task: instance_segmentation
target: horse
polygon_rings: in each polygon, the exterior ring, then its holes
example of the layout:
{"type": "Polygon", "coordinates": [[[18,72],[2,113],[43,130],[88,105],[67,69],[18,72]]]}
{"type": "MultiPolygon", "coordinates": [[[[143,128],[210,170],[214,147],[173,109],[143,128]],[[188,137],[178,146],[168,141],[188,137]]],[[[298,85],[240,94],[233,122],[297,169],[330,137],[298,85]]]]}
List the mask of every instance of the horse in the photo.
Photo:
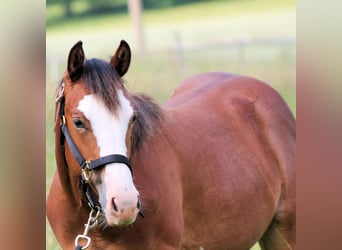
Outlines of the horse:
{"type": "Polygon", "coordinates": [[[98,58],[86,59],[81,41],[77,42],[69,52],[66,71],[57,91],[55,118],[55,154],[57,167],[49,193],[46,206],[49,223],[60,245],[65,249],[123,249],[173,250],[177,249],[234,250],[249,249],[258,241],[262,249],[276,250],[294,249],[296,244],[295,173],[296,127],[294,117],[280,94],[267,84],[254,78],[222,72],[209,72],[196,75],[181,83],[164,105],[159,105],[147,95],[127,92],[123,78],[129,67],[131,59],[131,49],[123,39],[114,54],[108,62],[98,58]]]}

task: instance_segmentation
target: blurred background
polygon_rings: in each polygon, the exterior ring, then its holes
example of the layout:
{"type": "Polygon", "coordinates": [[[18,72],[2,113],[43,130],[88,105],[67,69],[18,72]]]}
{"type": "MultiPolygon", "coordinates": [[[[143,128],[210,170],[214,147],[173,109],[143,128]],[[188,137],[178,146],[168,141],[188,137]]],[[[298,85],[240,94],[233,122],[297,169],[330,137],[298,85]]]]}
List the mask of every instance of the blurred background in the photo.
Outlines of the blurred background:
{"type": "MultiPolygon", "coordinates": [[[[223,71],[252,76],[264,81],[278,90],[288,104],[295,116],[296,112],[296,0],[206,0],[79,0],[46,0],[46,7],[46,194],[48,192],[55,169],[53,124],[54,110],[54,97],[58,82],[64,73],[69,50],[77,41],[82,40],[86,58],[98,57],[107,60],[113,55],[122,38],[130,44],[133,54],[130,68],[124,78],[128,89],[133,92],[143,92],[150,95],[160,104],[164,103],[178,84],[192,75],[207,71],[223,71]]],[[[47,222],[46,223],[46,249],[60,249],[47,222]]],[[[260,249],[256,244],[252,250],[260,249]]]]}

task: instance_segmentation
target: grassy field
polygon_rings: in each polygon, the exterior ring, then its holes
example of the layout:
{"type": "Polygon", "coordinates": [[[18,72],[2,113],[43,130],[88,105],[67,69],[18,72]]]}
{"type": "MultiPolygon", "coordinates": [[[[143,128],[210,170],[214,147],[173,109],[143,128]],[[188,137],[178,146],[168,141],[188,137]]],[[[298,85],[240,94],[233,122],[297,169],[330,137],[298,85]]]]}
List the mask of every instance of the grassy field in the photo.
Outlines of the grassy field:
{"type": "MultiPolygon", "coordinates": [[[[134,34],[129,17],[125,14],[84,17],[77,17],[70,20],[63,20],[59,18],[62,12],[61,8],[57,5],[47,8],[47,28],[46,35],[47,51],[46,124],[46,191],[48,192],[55,169],[53,128],[54,96],[57,82],[64,72],[68,51],[77,40],[83,40],[85,52],[88,58],[95,57],[106,59],[113,53],[121,39],[126,39],[131,45],[133,52],[133,56],[130,69],[125,77],[126,83],[129,90],[135,92],[143,92],[153,97],[161,104],[165,102],[171,94],[173,90],[181,81],[194,74],[207,71],[225,71],[252,76],[267,82],[279,91],[295,115],[296,109],[296,79],[295,64],[296,58],[295,43],[246,43],[230,44],[230,40],[248,40],[281,37],[295,37],[295,1],[282,0],[278,1],[266,0],[245,0],[231,2],[221,1],[180,6],[167,9],[146,11],[143,16],[146,47],[145,52],[138,52],[134,40],[134,34]]],[[[46,243],[46,249],[60,249],[47,222],[46,243]]],[[[79,12],[88,6],[81,5],[77,7],[79,12]]],[[[260,249],[256,244],[252,250],[260,249]]]]}

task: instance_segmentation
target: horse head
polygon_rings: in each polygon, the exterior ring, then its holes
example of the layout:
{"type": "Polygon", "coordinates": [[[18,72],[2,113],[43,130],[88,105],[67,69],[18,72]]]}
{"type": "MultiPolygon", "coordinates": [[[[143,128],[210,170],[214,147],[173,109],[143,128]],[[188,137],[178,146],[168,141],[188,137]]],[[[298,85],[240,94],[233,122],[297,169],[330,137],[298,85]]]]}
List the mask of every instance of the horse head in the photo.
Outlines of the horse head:
{"type": "Polygon", "coordinates": [[[56,132],[56,136],[66,136],[64,153],[65,163],[68,167],[68,173],[70,180],[82,178],[94,192],[103,213],[107,225],[112,226],[128,225],[135,221],[140,208],[139,194],[133,182],[133,178],[129,160],[131,153],[131,136],[132,128],[135,118],[135,113],[123,84],[122,76],[127,72],[130,62],[131,52],[128,44],[123,40],[109,62],[98,59],[92,59],[86,60],[82,46],[81,40],[71,48],[68,59],[67,69],[60,87],[60,93],[58,98],[60,110],[59,114],[63,131],[56,132]]]}

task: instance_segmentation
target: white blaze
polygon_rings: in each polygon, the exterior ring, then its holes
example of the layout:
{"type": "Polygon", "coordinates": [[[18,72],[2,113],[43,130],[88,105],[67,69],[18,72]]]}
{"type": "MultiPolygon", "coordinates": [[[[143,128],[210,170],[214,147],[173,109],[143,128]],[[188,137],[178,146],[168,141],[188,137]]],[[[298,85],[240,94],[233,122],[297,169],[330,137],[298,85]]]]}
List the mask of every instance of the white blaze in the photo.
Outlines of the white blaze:
{"type": "MultiPolygon", "coordinates": [[[[120,104],[120,107],[116,115],[109,111],[102,102],[97,99],[95,95],[86,95],[79,103],[78,108],[90,122],[100,152],[100,157],[112,154],[119,154],[127,156],[126,135],[130,119],[133,114],[133,109],[130,104],[121,91],[118,91],[118,96],[120,104]]],[[[119,199],[126,204],[130,203],[130,200],[136,202],[138,193],[133,183],[131,173],[129,169],[126,165],[118,163],[107,164],[104,170],[104,175],[103,184],[98,186],[100,197],[100,202],[106,212],[107,207],[106,203],[112,203],[108,199],[116,198],[119,199]]]]}
{"type": "Polygon", "coordinates": [[[133,113],[133,110],[128,100],[126,99],[121,91],[119,91],[118,95],[121,107],[120,108],[117,116],[109,111],[94,95],[86,95],[79,103],[78,109],[83,112],[85,116],[90,122],[100,150],[100,157],[115,153],[125,155],[127,156],[126,139],[126,133],[128,128],[128,124],[131,117],[133,113]]]}

